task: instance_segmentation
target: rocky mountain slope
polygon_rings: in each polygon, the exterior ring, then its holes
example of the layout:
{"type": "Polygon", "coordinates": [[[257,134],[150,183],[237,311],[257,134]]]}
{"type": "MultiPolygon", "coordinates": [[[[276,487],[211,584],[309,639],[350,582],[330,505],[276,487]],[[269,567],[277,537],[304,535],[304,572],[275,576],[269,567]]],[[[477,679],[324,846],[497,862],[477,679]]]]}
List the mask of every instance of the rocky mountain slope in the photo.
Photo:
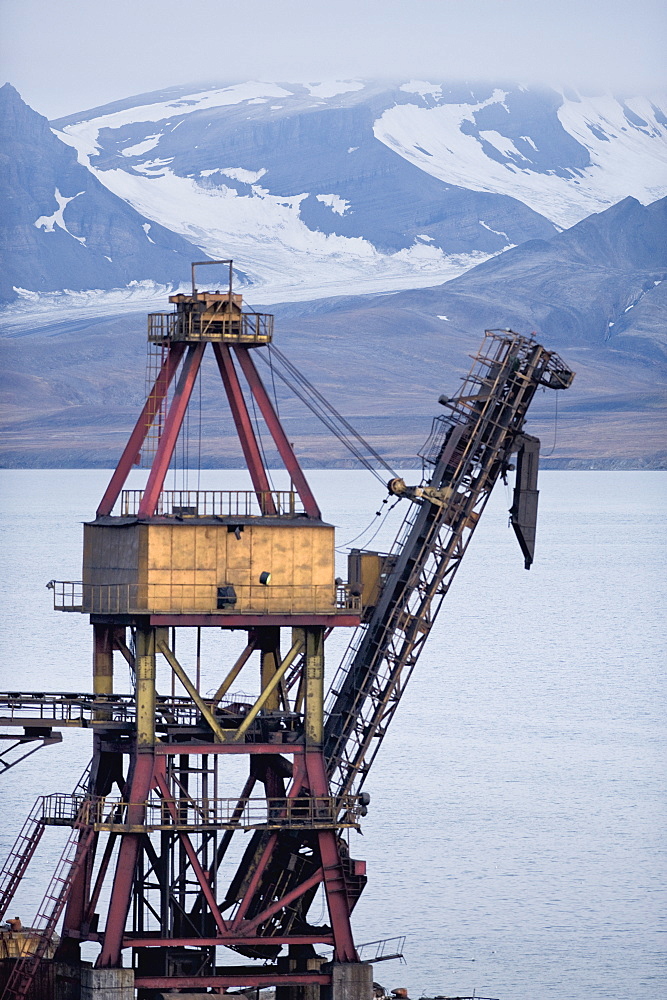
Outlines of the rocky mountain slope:
{"type": "MultiPolygon", "coordinates": [[[[513,327],[562,352],[578,371],[575,387],[561,398],[553,463],[651,467],[664,465],[666,225],[666,119],[657,100],[611,98],[517,87],[453,87],[414,81],[393,85],[361,82],[309,85],[253,83],[173,90],[134,98],[52,123],[56,133],[7,86],[0,91],[4,111],[5,248],[11,252],[0,289],[5,298],[21,295],[1,311],[2,384],[7,416],[4,465],[112,465],[144,396],[145,310],[167,308],[168,285],[188,281],[190,261],[203,255],[233,257],[244,272],[238,280],[251,307],[277,302],[277,342],[396,465],[413,459],[427,433],[438,394],[454,390],[485,327],[513,327]]],[[[203,385],[203,462],[214,465],[238,462],[231,424],[219,411],[220,389],[214,372],[208,371],[203,385]]],[[[277,389],[282,413],[306,463],[327,464],[345,460],[317,426],[277,389]]],[[[534,430],[551,440],[556,422],[552,399],[534,410],[534,430]]]]}
{"type": "MultiPolygon", "coordinates": [[[[663,291],[667,284],[667,259],[664,236],[667,199],[646,207],[631,198],[546,241],[534,241],[506,252],[442,286],[378,296],[355,296],[276,306],[276,343],[396,467],[412,462],[427,436],[440,392],[453,393],[486,327],[512,327],[527,335],[534,329],[541,342],[561,353],[578,373],[572,388],[562,395],[540,394],[531,410],[530,431],[543,437],[546,465],[589,468],[667,467],[665,431],[667,376],[663,291]]],[[[144,398],[145,316],[132,316],[45,322],[33,329],[17,326],[2,340],[6,367],[1,376],[8,414],[4,465],[113,465],[144,398]]],[[[202,397],[202,443],[193,429],[189,455],[201,452],[205,466],[242,464],[231,421],[222,404],[219,377],[211,362],[204,370],[202,397]]],[[[346,462],[348,456],[264,367],[267,384],[276,384],[281,416],[305,464],[319,466],[346,462]]]]}
{"type": "Polygon", "coordinates": [[[667,197],[645,207],[631,197],[601,213],[595,214],[549,240],[532,240],[492,258],[456,278],[436,287],[397,292],[386,296],[345,297],[276,307],[279,316],[293,325],[314,314],[319,329],[346,324],[351,328],[366,328],[385,325],[392,339],[399,339],[402,330],[411,337],[418,322],[439,329],[446,338],[474,328],[510,327],[525,332],[536,331],[558,350],[577,346],[595,347],[656,361],[667,362],[667,332],[664,309],[667,284],[667,197]]]}
{"type": "Polygon", "coordinates": [[[78,158],[110,190],[148,218],[183,236],[211,255],[236,258],[264,302],[432,285],[453,277],[492,254],[532,239],[545,239],[629,195],[646,204],[667,193],[667,101],[590,95],[509,85],[454,85],[442,83],[349,81],[312,85],[253,82],[177,89],[132,98],[53,122],[58,135],[77,150],[78,158]]]}
{"type": "Polygon", "coordinates": [[[34,293],[74,290],[137,287],[143,282],[165,286],[187,280],[191,260],[202,253],[189,242],[136,210],[109,190],[85,167],[78,163],[75,151],[55,137],[46,119],[28,107],[8,83],[0,89],[0,198],[2,202],[2,223],[0,227],[0,302],[17,299],[17,288],[34,293]]]}
{"type": "MultiPolygon", "coordinates": [[[[563,354],[578,372],[573,387],[559,397],[558,446],[552,461],[573,465],[666,467],[667,463],[667,332],[665,302],[667,284],[667,198],[645,207],[631,197],[546,241],[531,241],[498,256],[438,287],[398,292],[392,295],[332,299],[275,307],[279,329],[286,331],[286,348],[290,353],[305,352],[310,363],[317,366],[317,382],[337,394],[344,408],[358,407],[365,379],[375,390],[364,398],[367,429],[407,428],[403,414],[410,414],[410,421],[432,412],[432,402],[443,389],[443,370],[463,373],[483,328],[512,328],[526,334],[534,331],[541,342],[563,354]],[[398,415],[387,423],[386,412],[398,415]]],[[[555,418],[553,397],[538,398],[530,414],[537,433],[550,442],[555,418]]]]}

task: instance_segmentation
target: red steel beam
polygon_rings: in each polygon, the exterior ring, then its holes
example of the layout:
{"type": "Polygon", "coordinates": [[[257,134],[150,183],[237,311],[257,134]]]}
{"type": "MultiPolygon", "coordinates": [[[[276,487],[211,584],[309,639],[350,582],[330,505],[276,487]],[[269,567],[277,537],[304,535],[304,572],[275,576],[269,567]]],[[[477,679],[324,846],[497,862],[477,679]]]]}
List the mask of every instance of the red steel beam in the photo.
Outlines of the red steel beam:
{"type": "MultiPolygon", "coordinates": [[[[322,626],[329,628],[337,626],[356,627],[360,622],[360,613],[350,613],[324,614],[301,614],[297,613],[290,615],[280,614],[246,615],[222,613],[216,614],[182,614],[178,615],[154,614],[150,616],[150,624],[156,626],[209,627],[238,629],[261,626],[291,627],[296,626],[322,626]]],[[[96,622],[105,616],[95,616],[96,622]]]]}
{"type": "MultiPolygon", "coordinates": [[[[191,866],[217,926],[221,934],[226,933],[228,925],[221,914],[214,894],[198,859],[196,851],[186,832],[179,831],[179,837],[183,845],[191,866]]],[[[160,769],[156,773],[156,784],[163,796],[165,802],[174,821],[178,822],[178,811],[170,789],[162,773],[165,764],[164,760],[160,764],[160,769]]]]}
{"type": "MultiPolygon", "coordinates": [[[[221,937],[166,938],[159,936],[159,931],[157,937],[141,936],[133,937],[129,935],[123,939],[123,948],[156,947],[198,947],[256,945],[276,945],[333,944],[333,937],[331,933],[287,936],[250,936],[228,935],[221,937]]],[[[91,935],[86,939],[94,940],[97,935],[91,935]]]]}
{"type": "Polygon", "coordinates": [[[335,944],[335,960],[339,962],[352,962],[359,960],[354,944],[350,921],[350,905],[347,893],[336,835],[334,831],[321,831],[318,835],[319,849],[324,875],[324,885],[335,944]]]}
{"type": "MultiPolygon", "coordinates": [[[[109,905],[102,949],[96,961],[96,967],[114,967],[120,965],[122,945],[130,903],[134,875],[141,838],[141,834],[124,834],[121,839],[113,885],[109,905]]],[[[154,759],[152,753],[141,753],[137,755],[129,793],[129,801],[127,812],[128,823],[141,824],[144,820],[145,806],[153,781],[154,759]]]]}
{"type": "Polygon", "coordinates": [[[246,463],[257,495],[261,510],[265,514],[277,514],[267,475],[230,351],[226,345],[213,343],[214,352],[246,463]]]}
{"type": "MultiPolygon", "coordinates": [[[[262,923],[297,899],[310,889],[320,883],[324,878],[324,872],[319,868],[313,875],[294,889],[287,893],[280,899],[270,905],[264,910],[250,920],[242,922],[241,929],[250,933],[256,930],[262,923]]],[[[269,940],[273,941],[273,937],[269,940]]]]}
{"type": "Polygon", "coordinates": [[[306,515],[311,518],[320,519],[321,513],[286,435],[276,414],[249,352],[248,348],[237,345],[234,349],[251,390],[257,402],[285,466],[301,498],[306,515]]]}
{"type": "Polygon", "coordinates": [[[230,925],[230,929],[234,932],[238,933],[239,927],[241,926],[248,908],[262,877],[264,871],[277,844],[277,833],[272,833],[267,842],[262,855],[258,863],[241,900],[239,908],[230,925]]]}
{"type": "Polygon", "coordinates": [[[110,515],[132,467],[135,463],[146,436],[167,393],[185,349],[185,342],[177,342],[170,345],[164,363],[144,406],[97,510],[97,516],[110,515]]]}
{"type": "MultiPolygon", "coordinates": [[[[320,831],[317,836],[321,862],[324,873],[324,886],[335,943],[335,960],[341,962],[359,961],[354,944],[350,921],[350,907],[336,834],[332,831],[320,831]]],[[[305,753],[305,766],[311,794],[315,796],[325,796],[330,794],[328,779],[322,750],[319,748],[305,753]]]]}
{"type": "Polygon", "coordinates": [[[154,514],[166,475],[200,366],[206,342],[188,346],[181,373],[165,423],[164,429],[155,455],[138,513],[139,517],[149,517],[154,514]]]}
{"type": "Polygon", "coordinates": [[[273,971],[263,974],[248,973],[214,976],[179,976],[170,977],[164,976],[150,977],[140,976],[135,979],[134,984],[136,989],[180,989],[236,986],[261,988],[274,985],[308,984],[329,985],[331,981],[331,975],[315,973],[286,973],[273,971]]]}
{"type": "MultiPolygon", "coordinates": [[[[278,837],[276,833],[272,833],[265,845],[263,852],[256,866],[252,876],[240,902],[239,908],[234,916],[230,925],[230,930],[236,933],[243,922],[246,913],[276,846],[278,837]]],[[[295,798],[301,790],[301,785],[294,779],[286,797],[295,798]]]]}

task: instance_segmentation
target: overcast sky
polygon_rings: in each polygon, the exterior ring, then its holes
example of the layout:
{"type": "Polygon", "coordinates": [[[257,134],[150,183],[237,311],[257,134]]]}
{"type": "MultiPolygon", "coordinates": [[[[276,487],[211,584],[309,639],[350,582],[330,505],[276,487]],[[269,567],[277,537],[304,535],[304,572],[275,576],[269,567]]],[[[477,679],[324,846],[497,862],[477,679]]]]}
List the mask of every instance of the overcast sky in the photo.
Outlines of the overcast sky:
{"type": "Polygon", "coordinates": [[[641,93],[663,87],[667,14],[665,0],[354,0],[251,0],[0,0],[3,26],[0,52],[3,75],[37,111],[52,118],[162,87],[198,81],[273,80],[318,82],[324,79],[359,78],[478,79],[557,83],[641,93]]]}

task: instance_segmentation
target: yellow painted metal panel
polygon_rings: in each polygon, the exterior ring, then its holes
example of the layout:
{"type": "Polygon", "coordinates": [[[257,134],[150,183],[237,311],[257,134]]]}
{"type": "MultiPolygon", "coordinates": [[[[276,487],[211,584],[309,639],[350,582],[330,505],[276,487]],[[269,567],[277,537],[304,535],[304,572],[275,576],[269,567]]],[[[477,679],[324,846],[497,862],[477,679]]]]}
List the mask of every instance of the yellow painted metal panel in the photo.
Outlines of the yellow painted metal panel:
{"type": "Polygon", "coordinates": [[[85,526],[83,582],[94,590],[106,591],[102,596],[96,595],[96,609],[102,610],[106,601],[110,612],[137,609],[153,611],[216,611],[217,586],[231,584],[236,588],[238,600],[233,612],[255,611],[292,612],[322,612],[334,609],[334,530],[332,526],[300,523],[266,524],[259,520],[244,524],[238,539],[226,522],[218,524],[183,524],[89,525],[85,526]],[[263,572],[271,573],[270,586],[262,586],[258,580],[263,572]]]}
{"type": "Polygon", "coordinates": [[[224,528],[219,537],[218,548],[218,562],[217,567],[219,584],[229,583],[247,586],[251,583],[252,569],[253,535],[256,529],[252,526],[246,525],[238,540],[233,532],[229,532],[224,528]]]}
{"type": "MultiPolygon", "coordinates": [[[[273,567],[273,546],[272,542],[273,532],[260,527],[252,529],[251,540],[250,567],[252,584],[258,583],[260,574],[264,572],[279,575],[279,567],[273,567]]],[[[282,529],[275,528],[276,532],[282,529]]]]}
{"type": "Polygon", "coordinates": [[[151,571],[171,568],[172,562],[172,534],[170,525],[144,525],[148,536],[147,557],[147,568],[151,571]]]}
{"type": "Polygon", "coordinates": [[[301,586],[308,586],[312,584],[313,568],[312,564],[313,558],[312,532],[305,532],[303,538],[299,538],[294,550],[293,575],[293,582],[296,587],[301,586]]]}
{"type": "Polygon", "coordinates": [[[218,541],[220,536],[220,529],[216,526],[203,525],[195,527],[195,564],[198,571],[209,570],[215,571],[217,564],[218,541]]]}
{"type": "Polygon", "coordinates": [[[195,533],[196,529],[194,526],[183,524],[184,525],[170,525],[172,550],[171,557],[171,565],[174,570],[183,569],[193,569],[195,565],[195,533]]]}

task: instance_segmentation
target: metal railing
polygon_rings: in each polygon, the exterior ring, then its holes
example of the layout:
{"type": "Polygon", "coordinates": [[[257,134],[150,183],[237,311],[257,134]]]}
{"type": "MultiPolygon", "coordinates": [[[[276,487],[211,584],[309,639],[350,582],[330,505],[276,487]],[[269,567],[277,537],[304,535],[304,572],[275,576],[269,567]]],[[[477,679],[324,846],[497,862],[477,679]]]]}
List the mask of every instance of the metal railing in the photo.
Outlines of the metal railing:
{"type": "MultiPolygon", "coordinates": [[[[155,514],[162,516],[193,517],[258,517],[273,509],[271,516],[290,517],[303,513],[303,505],[297,493],[287,490],[277,490],[257,492],[250,490],[167,490],[160,494],[155,514]]],[[[121,494],[120,509],[120,516],[133,516],[138,514],[141,501],[144,494],[144,490],[123,490],[121,494]]]]}
{"type": "Polygon", "coordinates": [[[177,830],[193,832],[224,829],[308,829],[357,828],[364,808],[359,796],[316,796],[253,798],[164,798],[155,796],[143,803],[144,816],[141,824],[129,823],[127,817],[128,803],[115,796],[93,797],[58,793],[43,797],[42,821],[47,825],[72,825],[75,821],[81,825],[114,832],[150,832],[162,830],[177,830]]]}
{"type": "Polygon", "coordinates": [[[186,312],[148,314],[148,340],[153,343],[167,340],[182,341],[208,341],[232,343],[259,344],[267,344],[272,340],[274,315],[250,312],[245,313],[186,312]]]}
{"type": "Polygon", "coordinates": [[[402,964],[405,964],[404,951],[406,937],[404,935],[358,944],[356,948],[360,961],[374,963],[396,959],[400,959],[402,964]]]}
{"type": "Polygon", "coordinates": [[[255,615],[280,614],[290,615],[305,614],[334,614],[344,612],[361,612],[361,598],[351,594],[345,585],[336,587],[328,585],[303,586],[263,584],[233,585],[235,601],[228,594],[223,598],[225,606],[219,606],[219,586],[214,584],[180,583],[167,582],[151,583],[88,584],[77,581],[53,581],[54,610],[98,614],[251,614],[255,615]]]}
{"type": "MultiPolygon", "coordinates": [[[[83,693],[40,693],[2,692],[0,696],[0,721],[2,725],[22,725],[28,722],[34,724],[39,721],[70,726],[86,726],[103,712],[114,722],[131,724],[136,718],[136,702],[134,694],[119,693],[107,695],[83,693]]],[[[158,728],[164,725],[195,726],[200,723],[201,712],[189,697],[171,696],[158,696],[156,702],[156,720],[158,728]]],[[[237,692],[224,697],[216,706],[217,712],[225,714],[236,714],[240,702],[245,701],[252,705],[258,695],[241,695],[237,692]]]]}

